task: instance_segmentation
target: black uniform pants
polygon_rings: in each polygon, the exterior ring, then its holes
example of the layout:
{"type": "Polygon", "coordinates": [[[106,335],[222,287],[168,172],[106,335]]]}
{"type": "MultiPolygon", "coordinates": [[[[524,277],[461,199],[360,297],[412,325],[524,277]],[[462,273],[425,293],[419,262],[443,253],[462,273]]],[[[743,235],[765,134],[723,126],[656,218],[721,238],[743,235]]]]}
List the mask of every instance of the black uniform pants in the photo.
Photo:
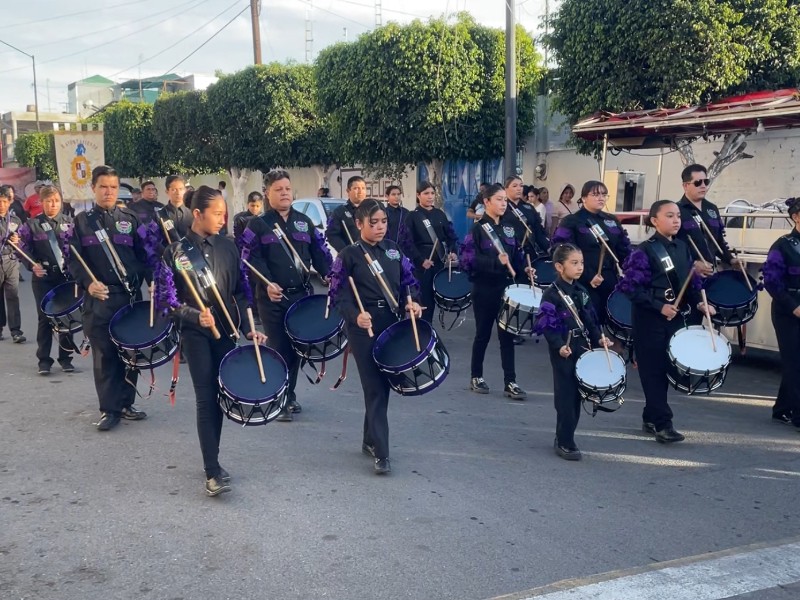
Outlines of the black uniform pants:
{"type": "Polygon", "coordinates": [[[493,326],[497,328],[497,334],[500,346],[501,362],[504,375],[504,384],[516,381],[515,364],[514,335],[507,332],[497,325],[497,318],[502,302],[503,293],[506,287],[505,283],[500,284],[492,283],[475,282],[472,289],[473,299],[473,308],[476,324],[476,332],[472,347],[471,366],[471,377],[483,377],[483,364],[487,347],[490,340],[493,326]]]}
{"type": "Polygon", "coordinates": [[[106,301],[98,300],[86,293],[85,297],[83,321],[84,331],[91,344],[94,382],[99,400],[100,411],[118,414],[125,408],[133,405],[136,397],[136,385],[139,373],[134,372],[126,373],[126,366],[119,357],[118,350],[110,338],[109,323],[116,312],[122,307],[131,303],[131,297],[126,293],[118,293],[112,292],[106,301]]]}
{"type": "MultiPolygon", "coordinates": [[[[433,289],[433,281],[436,274],[441,270],[442,266],[437,259],[428,270],[420,268],[415,270],[415,276],[419,282],[420,290],[420,303],[424,308],[422,312],[422,318],[432,324],[436,307],[433,289]]],[[[401,289],[401,304],[405,304],[407,291],[401,289]]]]}
{"type": "Polygon", "coordinates": [[[773,409],[773,415],[777,416],[784,414],[791,415],[792,421],[796,426],[800,426],[800,370],[797,359],[800,354],[800,319],[791,314],[780,313],[773,304],[771,312],[772,321],[775,329],[781,361],[781,380],[779,389],[773,409]]]}
{"type": "Polygon", "coordinates": [[[218,402],[219,385],[218,380],[220,363],[226,354],[236,346],[226,335],[217,340],[188,327],[184,327],[181,332],[183,352],[189,367],[196,399],[196,425],[205,472],[207,478],[217,477],[220,467],[218,460],[222,425],[224,414],[218,402]]]}
{"type": "Polygon", "coordinates": [[[596,273],[596,271],[591,269],[587,264],[587,268],[592,275],[584,284],[589,294],[591,301],[591,305],[594,309],[596,313],[598,325],[603,326],[608,319],[607,312],[608,298],[614,290],[618,280],[615,272],[609,269],[605,269],[602,274],[604,279],[600,286],[593,288],[589,283],[596,273]]]}
{"type": "Polygon", "coordinates": [[[557,415],[556,426],[556,438],[559,445],[568,448],[575,448],[574,435],[580,418],[581,406],[581,399],[578,389],[578,384],[576,376],[576,363],[579,356],[576,345],[572,344],[573,354],[567,358],[561,357],[558,350],[549,349],[550,360],[553,372],[554,403],[557,415]]]}
{"type": "Polygon", "coordinates": [[[632,315],[633,325],[634,348],[636,353],[639,374],[645,398],[645,405],[642,415],[643,421],[654,424],[657,431],[672,426],[673,414],[667,400],[669,385],[667,369],[669,363],[668,352],[669,341],[675,332],[684,327],[684,319],[679,315],[670,322],[660,314],[634,306],[632,315]]]}
{"type": "Polygon", "coordinates": [[[295,391],[300,363],[299,357],[294,350],[285,327],[285,315],[292,303],[308,295],[305,290],[295,293],[284,292],[289,299],[278,302],[273,302],[266,296],[266,292],[259,292],[257,298],[257,309],[265,332],[268,337],[267,346],[278,352],[287,364],[289,381],[287,391],[287,401],[296,401],[295,391]]]}
{"type": "Polygon", "coordinates": [[[4,254],[0,259],[0,333],[7,324],[12,335],[22,335],[19,297],[19,262],[12,254],[4,254]]]}
{"type": "Polygon", "coordinates": [[[366,330],[346,321],[345,326],[350,351],[356,362],[364,394],[365,410],[363,433],[363,443],[374,447],[376,458],[389,458],[388,404],[390,388],[387,378],[379,369],[372,355],[374,342],[382,331],[397,321],[397,317],[390,309],[365,306],[366,311],[371,314],[374,337],[370,338],[366,330]]]}
{"type": "MultiPolygon", "coordinates": [[[[49,281],[32,276],[32,289],[36,305],[38,319],[36,340],[38,365],[50,367],[53,363],[51,356],[52,343],[54,334],[49,318],[43,313],[41,308],[42,300],[47,293],[65,281],[49,281]]],[[[74,345],[72,334],[58,334],[58,362],[63,366],[71,364],[74,345]]]]}

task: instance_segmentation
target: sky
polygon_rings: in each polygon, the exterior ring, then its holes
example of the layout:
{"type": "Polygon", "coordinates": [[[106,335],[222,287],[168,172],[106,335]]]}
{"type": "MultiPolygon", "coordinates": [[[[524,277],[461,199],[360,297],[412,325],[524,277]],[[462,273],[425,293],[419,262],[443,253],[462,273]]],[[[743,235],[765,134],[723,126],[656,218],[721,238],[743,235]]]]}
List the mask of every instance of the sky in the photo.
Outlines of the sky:
{"type": "MultiPolygon", "coordinates": [[[[217,71],[234,72],[253,63],[253,55],[249,0],[87,0],[69,4],[61,0],[29,0],[25,2],[13,1],[14,10],[4,9],[1,40],[36,58],[40,112],[63,112],[66,108],[68,83],[98,74],[116,81],[161,75],[167,73],[211,75],[217,71]]],[[[307,14],[312,17],[313,57],[326,46],[347,39],[351,41],[376,26],[375,0],[262,0],[260,19],[262,46],[262,62],[306,61],[305,35],[307,14]]],[[[402,23],[466,11],[483,25],[505,28],[505,0],[377,0],[382,7],[382,20],[402,23]]],[[[34,101],[32,60],[28,57],[0,43],[0,111],[21,110],[34,101]]],[[[538,35],[541,18],[545,11],[545,0],[523,0],[516,3],[517,21],[529,31],[538,35]]]]}

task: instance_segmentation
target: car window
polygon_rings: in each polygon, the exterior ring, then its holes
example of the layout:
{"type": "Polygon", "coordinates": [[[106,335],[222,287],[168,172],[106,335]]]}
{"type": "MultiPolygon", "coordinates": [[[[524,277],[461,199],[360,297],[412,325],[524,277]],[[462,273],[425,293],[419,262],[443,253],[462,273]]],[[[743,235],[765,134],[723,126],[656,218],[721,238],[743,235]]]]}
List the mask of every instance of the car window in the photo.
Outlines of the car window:
{"type": "Polygon", "coordinates": [[[327,202],[323,200],[322,204],[327,217],[338,207],[345,203],[341,201],[331,202],[327,202]]]}
{"type": "Polygon", "coordinates": [[[305,214],[307,214],[307,212],[308,202],[293,202],[292,207],[296,210],[305,214]]]}
{"type": "Polygon", "coordinates": [[[322,215],[321,215],[318,207],[313,203],[308,203],[307,208],[304,212],[312,221],[315,227],[321,227],[323,222],[322,215]]]}

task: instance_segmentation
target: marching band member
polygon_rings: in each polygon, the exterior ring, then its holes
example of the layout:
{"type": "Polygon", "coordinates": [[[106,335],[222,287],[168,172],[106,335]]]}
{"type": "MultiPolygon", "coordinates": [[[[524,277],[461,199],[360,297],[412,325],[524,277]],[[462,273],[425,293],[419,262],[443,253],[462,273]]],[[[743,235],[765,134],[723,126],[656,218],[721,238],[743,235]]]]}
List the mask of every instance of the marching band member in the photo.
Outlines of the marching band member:
{"type": "Polygon", "coordinates": [[[408,216],[410,211],[406,208],[402,206],[402,191],[399,185],[388,185],[385,190],[385,205],[388,221],[388,228],[386,238],[396,242],[399,242],[399,230],[400,226],[408,216]]]}
{"type": "MultiPolygon", "coordinates": [[[[22,249],[37,262],[32,267],[33,274],[32,287],[38,316],[37,333],[37,348],[38,372],[41,376],[50,374],[53,361],[51,355],[53,332],[50,321],[42,311],[41,303],[45,295],[57,286],[67,282],[67,274],[65,270],[65,258],[69,256],[69,246],[73,231],[73,220],[61,212],[62,202],[60,192],[53,186],[43,186],[39,193],[42,204],[43,212],[38,216],[30,219],[20,229],[19,235],[22,249]]],[[[71,334],[61,333],[58,337],[58,361],[63,372],[71,373],[75,371],[72,361],[72,351],[76,349],[71,334]]]]}
{"type": "MultiPolygon", "coordinates": [[[[674,333],[684,326],[693,306],[702,312],[706,310],[699,293],[700,281],[692,271],[692,261],[688,245],[676,237],[681,225],[680,210],[675,202],[668,200],[658,200],[651,206],[648,219],[657,232],[631,253],[624,265],[624,275],[617,287],[632,300],[632,331],[640,378],[645,398],[645,405],[642,415],[644,432],[653,434],[659,443],[681,442],[686,438],[673,427],[673,413],[667,401],[669,383],[667,375],[669,342],[674,333]],[[691,274],[692,281],[677,307],[680,291],[691,274]]],[[[710,313],[715,314],[714,307],[708,306],[710,313]]]]}
{"type": "Polygon", "coordinates": [[[185,196],[187,192],[185,177],[179,175],[171,175],[166,178],[165,185],[169,202],[162,208],[155,211],[156,218],[164,224],[161,228],[162,232],[165,227],[169,232],[169,239],[165,240],[167,244],[183,238],[191,227],[194,221],[191,209],[185,204],[185,196]]]}
{"type": "Polygon", "coordinates": [[[219,448],[224,414],[218,403],[220,362],[235,346],[233,331],[227,331],[215,340],[211,330],[218,325],[223,330],[223,319],[216,320],[210,307],[218,307],[216,296],[205,291],[194,267],[186,271],[204,302],[205,310],[199,310],[183,278],[176,276],[176,259],[182,252],[188,261],[192,259],[190,247],[199,250],[197,256],[204,261],[201,267],[210,269],[226,309],[244,336],[262,345],[266,339],[263,333],[251,330],[247,319],[243,317],[248,305],[249,287],[240,266],[239,253],[234,241],[218,234],[225,221],[226,206],[220,191],[201,185],[192,196],[193,223],[185,237],[165,248],[162,262],[156,268],[156,303],[159,310],[170,312],[180,328],[185,357],[189,367],[196,398],[197,431],[205,470],[205,488],[207,495],[214,496],[230,491],[230,474],[219,464],[219,448]]]}
{"type": "Polygon", "coordinates": [[[695,271],[702,277],[707,277],[713,273],[717,258],[730,265],[738,268],[738,259],[733,256],[725,238],[725,228],[717,206],[705,198],[710,183],[705,166],[694,164],[686,167],[681,174],[684,194],[679,202],[681,221],[681,228],[677,236],[688,244],[691,239],[702,256],[698,256],[693,246],[690,251],[695,259],[694,264],[695,271]]]}
{"type": "Polygon", "coordinates": [[[355,225],[354,218],[355,212],[366,196],[366,183],[362,176],[353,176],[348,179],[347,186],[348,201],[342,206],[336,208],[332,213],[326,226],[326,240],[337,252],[341,252],[344,248],[358,240],[358,231],[355,225]]]}
{"type": "MultiPolygon", "coordinates": [[[[506,194],[502,185],[494,184],[487,187],[483,195],[485,210],[484,215],[474,226],[465,239],[461,259],[462,268],[467,272],[473,284],[472,293],[476,330],[472,348],[470,390],[480,394],[489,394],[489,387],[483,377],[483,364],[492,329],[500,309],[505,288],[515,282],[511,270],[522,271],[522,252],[517,243],[513,226],[500,224],[507,205],[506,194]]],[[[504,395],[516,400],[524,400],[528,394],[516,384],[514,336],[497,325],[497,334],[500,345],[501,361],[504,374],[504,395]]]]}
{"type": "Polygon", "coordinates": [[[2,329],[8,324],[13,343],[24,343],[26,339],[21,329],[21,318],[19,300],[19,286],[20,276],[18,259],[11,245],[6,243],[19,244],[19,230],[22,225],[22,221],[9,210],[13,199],[13,189],[9,186],[0,186],[0,339],[2,339],[2,329]]]}
{"type": "Polygon", "coordinates": [[[608,298],[618,282],[618,270],[631,252],[630,241],[626,232],[615,215],[603,211],[608,197],[608,190],[601,181],[588,181],[583,186],[581,192],[582,207],[575,212],[564,217],[560,222],[552,238],[552,244],[572,243],[582,251],[584,258],[584,269],[580,281],[587,289],[596,308],[598,320],[601,325],[606,322],[606,309],[608,298]],[[613,257],[619,260],[618,265],[613,257]]]}
{"type": "Polygon", "coordinates": [[[433,291],[433,280],[435,275],[446,265],[446,261],[457,261],[458,238],[450,221],[444,211],[434,206],[435,196],[435,188],[430,182],[424,181],[417,186],[417,208],[411,211],[400,227],[399,234],[399,245],[404,254],[408,256],[415,268],[415,276],[420,285],[421,301],[424,307],[422,318],[431,323],[436,306],[433,291]]]}
{"type": "Polygon", "coordinates": [[[286,312],[294,302],[312,293],[309,270],[311,265],[323,279],[327,278],[333,260],[322,237],[309,217],[292,207],[292,188],[288,171],[274,170],[265,175],[268,208],[262,216],[251,219],[242,237],[242,258],[249,261],[262,275],[272,282],[271,286],[260,284],[256,286],[256,301],[260,318],[268,338],[268,345],[279,353],[286,363],[289,370],[288,402],[276,419],[280,421],[293,421],[292,413],[301,413],[301,405],[297,402],[295,390],[300,363],[300,359],[294,350],[284,324],[286,312]]]}
{"type": "Polygon", "coordinates": [[[137,215],[142,224],[146,224],[156,219],[158,213],[165,208],[165,205],[157,200],[158,194],[157,187],[153,181],[148,180],[143,183],[141,187],[141,198],[130,205],[130,207],[137,215]]]}
{"type": "Polygon", "coordinates": [[[246,210],[236,214],[233,219],[233,232],[234,240],[240,248],[241,246],[241,238],[250,220],[261,215],[263,211],[263,195],[257,191],[252,191],[247,198],[247,206],[246,210]]]}
{"type": "MultiPolygon", "coordinates": [[[[542,254],[549,254],[550,242],[547,237],[540,215],[536,208],[524,200],[524,187],[522,179],[518,176],[510,176],[505,181],[505,188],[508,204],[502,219],[503,223],[514,226],[518,242],[523,250],[533,258],[542,254]]],[[[521,272],[518,276],[518,282],[529,283],[529,279],[521,272]]]]}
{"type": "Polygon", "coordinates": [[[126,382],[126,368],[110,338],[109,323],[119,309],[141,298],[140,287],[144,277],[151,270],[148,264],[149,256],[145,247],[144,232],[135,213],[127,208],[117,206],[119,179],[117,172],[109,166],[98,166],[92,170],[92,187],[95,197],[95,205],[90,209],[75,216],[72,244],[90,269],[91,275],[73,253],[70,253],[69,267],[71,275],[86,293],[84,302],[83,329],[91,345],[94,380],[102,415],[96,426],[101,432],[115,428],[121,418],[132,420],[143,420],[147,415],[134,407],[138,372],[130,372],[126,382]]]}
{"type": "Polygon", "coordinates": [[[575,461],[580,460],[582,456],[573,438],[580,417],[581,401],[576,374],[576,362],[589,348],[608,344],[608,340],[601,333],[589,295],[586,289],[579,281],[584,269],[583,253],[573,244],[560,244],[553,251],[553,262],[558,275],[557,280],[544,292],[534,328],[535,332],[544,336],[547,342],[553,374],[554,401],[557,414],[556,432],[554,446],[556,454],[566,460],[575,461]],[[568,306],[566,298],[570,298],[580,318],[580,324],[575,318],[568,306]]]}
{"type": "MultiPolygon", "coordinates": [[[[355,222],[360,234],[356,244],[343,249],[336,258],[331,274],[330,298],[344,319],[349,348],[356,361],[364,394],[365,408],[362,448],[364,454],[375,457],[374,470],[377,475],[391,472],[389,453],[388,401],[390,388],[387,378],[379,369],[373,357],[373,345],[378,336],[399,318],[386,294],[391,293],[394,300],[407,311],[410,306],[403,300],[408,294],[417,299],[419,291],[410,260],[402,254],[395,243],[386,239],[387,219],[385,210],[377,200],[370,199],[361,203],[355,215],[355,222]],[[369,255],[374,263],[378,263],[388,292],[379,281],[375,270],[371,268],[364,254],[369,255]],[[347,278],[351,278],[358,293],[357,299],[347,278]],[[359,301],[363,306],[363,313],[359,308],[359,301]]],[[[423,311],[417,301],[413,301],[410,308],[418,319],[423,311]]]]}
{"type": "Polygon", "coordinates": [[[800,353],[800,198],[791,198],[786,201],[789,214],[794,226],[790,233],[779,238],[771,247],[762,270],[765,288],[772,298],[771,317],[777,339],[781,359],[782,373],[780,385],[776,399],[772,409],[772,419],[779,423],[791,424],[800,429],[800,371],[796,360],[800,353]]]}

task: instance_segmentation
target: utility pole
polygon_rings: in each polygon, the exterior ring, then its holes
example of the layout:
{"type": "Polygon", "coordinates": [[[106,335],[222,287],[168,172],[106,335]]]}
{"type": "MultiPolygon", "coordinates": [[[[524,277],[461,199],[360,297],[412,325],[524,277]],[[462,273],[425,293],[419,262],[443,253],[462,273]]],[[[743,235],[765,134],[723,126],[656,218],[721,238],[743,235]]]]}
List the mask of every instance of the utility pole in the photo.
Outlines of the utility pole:
{"type": "Polygon", "coordinates": [[[515,8],[516,2],[512,0],[506,0],[506,67],[505,71],[506,83],[505,108],[505,148],[504,165],[507,176],[517,175],[516,165],[517,147],[516,131],[517,125],[517,102],[516,73],[515,8]]]}
{"type": "Polygon", "coordinates": [[[382,0],[375,0],[375,27],[379,29],[382,25],[382,0]]]}
{"type": "Polygon", "coordinates": [[[305,60],[307,64],[311,64],[313,60],[313,2],[309,2],[309,5],[306,10],[305,44],[305,60]]]}
{"type": "Polygon", "coordinates": [[[253,42],[254,60],[254,64],[258,65],[262,64],[261,43],[260,35],[259,12],[260,14],[259,0],[250,0],[253,42]]]}
{"type": "Polygon", "coordinates": [[[0,40],[1,43],[32,59],[33,75],[34,101],[37,132],[41,132],[39,114],[38,93],[36,69],[35,59],[34,55],[29,54],[10,44],[4,41],[0,40]]]}

